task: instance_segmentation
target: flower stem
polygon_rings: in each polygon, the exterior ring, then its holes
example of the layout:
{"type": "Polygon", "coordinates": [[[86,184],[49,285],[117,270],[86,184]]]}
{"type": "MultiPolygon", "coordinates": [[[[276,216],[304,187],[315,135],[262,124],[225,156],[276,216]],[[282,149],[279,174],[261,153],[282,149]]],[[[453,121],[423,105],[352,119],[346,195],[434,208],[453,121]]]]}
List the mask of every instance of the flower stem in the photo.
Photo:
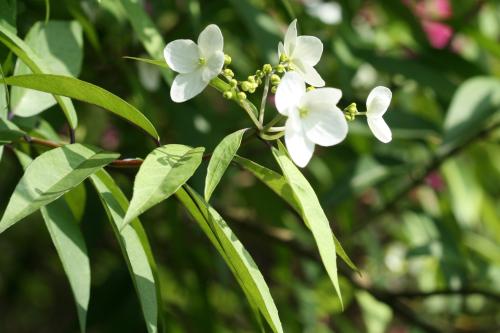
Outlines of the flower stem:
{"type": "Polygon", "coordinates": [[[265,132],[269,130],[272,126],[276,124],[281,120],[285,117],[284,116],[280,114],[277,114],[270,122],[263,127],[262,131],[265,132]]]}
{"type": "Polygon", "coordinates": [[[259,114],[259,122],[262,126],[263,125],[264,119],[265,108],[269,90],[270,76],[271,78],[272,73],[267,75],[266,76],[265,83],[262,97],[259,114]]]}
{"type": "Polygon", "coordinates": [[[267,130],[267,132],[280,132],[285,130],[285,126],[280,126],[278,127],[272,127],[267,130]]]}

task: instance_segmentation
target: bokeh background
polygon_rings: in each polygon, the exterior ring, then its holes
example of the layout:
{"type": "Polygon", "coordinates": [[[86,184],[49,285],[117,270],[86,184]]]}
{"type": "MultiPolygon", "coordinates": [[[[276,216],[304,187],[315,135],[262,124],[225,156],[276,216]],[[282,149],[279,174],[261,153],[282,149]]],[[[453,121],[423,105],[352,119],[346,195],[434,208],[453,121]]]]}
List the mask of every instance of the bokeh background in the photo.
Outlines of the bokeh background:
{"type": "MultiPolygon", "coordinates": [[[[180,38],[194,39],[208,23],[219,24],[225,39],[225,51],[232,56],[236,77],[243,79],[268,62],[277,63],[277,45],[292,18],[298,18],[299,33],[318,36],[324,43],[324,53],[317,69],[329,85],[343,90],[342,108],[356,101],[360,111],[369,92],[375,85],[389,86],[395,95],[385,119],[394,132],[391,144],[380,144],[371,134],[363,117],[351,122],[348,139],[335,147],[319,149],[304,172],[317,192],[334,231],[361,272],[356,273],[339,260],[345,307],[343,311],[317,254],[311,234],[283,202],[247,172],[230,166],[212,201],[254,257],[269,284],[286,332],[394,332],[500,332],[500,130],[500,1],[462,0],[323,1],[319,0],[155,0],[133,1],[105,0],[51,0],[50,20],[76,21],[84,35],[70,56],[80,78],[106,88],[136,106],[156,125],[163,142],[206,147],[210,152],[226,134],[251,125],[243,112],[212,88],[185,104],[171,103],[168,83],[173,73],[123,58],[129,56],[161,59],[163,43],[180,38]],[[125,4],[138,2],[148,16],[130,16],[125,4]],[[157,41],[148,26],[152,22],[164,40],[157,41]]],[[[220,257],[174,197],[146,212],[141,218],[158,261],[162,286],[165,332],[258,332],[258,327],[243,293],[220,257]]],[[[0,332],[78,332],[78,322],[70,288],[39,212],[0,235],[0,332]]],[[[92,272],[92,285],[87,332],[146,332],[141,310],[124,260],[94,189],[87,184],[81,226],[88,246],[92,272]]],[[[145,157],[155,145],[134,127],[95,107],[75,102],[80,119],[76,140],[119,152],[126,157],[145,157]]],[[[67,140],[67,125],[56,105],[38,116],[13,119],[24,128],[47,133],[49,123],[62,140],[67,140]]],[[[23,172],[13,153],[6,148],[0,163],[0,213],[23,172]]],[[[47,14],[44,0],[17,0],[16,28],[21,38],[47,14]]],[[[267,147],[256,140],[241,147],[240,154],[278,170],[267,147]]],[[[109,170],[130,199],[135,170],[109,170]]],[[[13,72],[16,59],[0,45],[0,60],[7,76],[13,72]]],[[[202,192],[206,161],[189,184],[202,192]]],[[[42,42],[36,52],[51,52],[42,42]]],[[[6,7],[15,1],[1,0],[6,7]]],[[[269,107],[268,118],[276,111],[269,107]]]]}

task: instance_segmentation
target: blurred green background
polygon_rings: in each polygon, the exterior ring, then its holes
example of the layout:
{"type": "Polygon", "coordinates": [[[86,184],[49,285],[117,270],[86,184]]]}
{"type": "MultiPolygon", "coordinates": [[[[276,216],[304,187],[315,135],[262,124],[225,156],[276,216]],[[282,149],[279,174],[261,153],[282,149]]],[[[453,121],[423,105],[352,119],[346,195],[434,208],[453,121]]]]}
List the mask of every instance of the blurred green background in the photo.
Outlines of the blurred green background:
{"type": "MultiPolygon", "coordinates": [[[[389,86],[395,95],[385,119],[393,131],[393,142],[383,145],[372,136],[363,117],[351,122],[348,139],[335,147],[318,149],[304,173],[316,190],[336,235],[361,272],[355,273],[339,260],[345,307],[343,311],[317,254],[311,234],[287,206],[249,173],[231,166],[211,201],[249,250],[268,281],[286,332],[472,332],[500,332],[500,68],[500,1],[460,0],[327,1],[315,0],[137,0],[50,0],[50,20],[74,21],[75,34],[55,34],[62,40],[72,74],[111,91],[137,107],[156,125],[163,142],[206,147],[209,153],[225,135],[251,124],[242,111],[211,88],[187,103],[177,104],[170,101],[168,84],[173,73],[159,71],[156,67],[122,58],[126,56],[160,58],[164,43],[179,38],[194,39],[210,22],[219,25],[225,38],[225,52],[231,55],[237,78],[243,79],[268,62],[277,63],[277,46],[291,20],[297,17],[300,34],[318,36],[324,43],[324,54],[317,68],[327,84],[343,90],[342,108],[357,101],[360,111],[370,90],[377,85],[389,86]],[[75,38],[81,28],[83,39],[75,38]]],[[[145,213],[141,218],[159,264],[166,332],[258,332],[258,327],[243,293],[222,259],[173,197],[145,213]]],[[[70,288],[39,212],[0,236],[0,332],[78,332],[78,322],[70,288]]],[[[92,273],[92,285],[87,332],[146,332],[141,311],[127,268],[93,187],[87,185],[81,226],[88,246],[92,273]]],[[[95,107],[75,102],[80,120],[76,140],[120,152],[123,157],[145,157],[155,144],[132,126],[95,107]]],[[[38,0],[18,0],[15,16],[5,17],[16,1],[0,0],[0,16],[14,27],[23,39],[34,24],[46,18],[46,2],[38,0]]],[[[40,115],[28,118],[14,117],[14,121],[25,129],[47,134],[48,123],[66,141],[68,127],[57,105],[40,115]]],[[[0,212],[4,209],[23,171],[11,150],[5,149],[0,164],[0,212]]],[[[243,146],[239,153],[277,170],[268,149],[255,140],[243,146]]],[[[130,199],[135,170],[108,169],[130,199]]],[[[0,60],[6,76],[15,72],[16,58],[0,45],[0,60]]],[[[200,192],[203,188],[206,161],[189,183],[200,192]]],[[[54,50],[41,37],[35,38],[41,57],[54,50]]],[[[20,103],[12,92],[10,110],[20,103]]]]}

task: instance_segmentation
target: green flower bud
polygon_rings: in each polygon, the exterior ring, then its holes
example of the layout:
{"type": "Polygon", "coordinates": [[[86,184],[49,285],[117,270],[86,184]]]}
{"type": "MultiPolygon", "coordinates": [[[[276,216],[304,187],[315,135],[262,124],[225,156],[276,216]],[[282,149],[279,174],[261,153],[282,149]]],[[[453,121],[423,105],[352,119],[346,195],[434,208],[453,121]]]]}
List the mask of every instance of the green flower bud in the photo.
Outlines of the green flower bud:
{"type": "Polygon", "coordinates": [[[354,116],[357,112],[358,112],[356,103],[351,103],[349,106],[344,109],[344,113],[345,112],[349,114],[354,116]]]}
{"type": "Polygon", "coordinates": [[[229,91],[225,91],[223,94],[223,97],[226,99],[232,99],[233,97],[233,92],[228,90],[229,91]]]}
{"type": "Polygon", "coordinates": [[[263,65],[263,66],[262,70],[264,74],[270,74],[272,71],[272,66],[270,64],[267,64],[263,65]]]}
{"type": "Polygon", "coordinates": [[[233,78],[231,77],[234,77],[234,72],[230,69],[224,69],[223,73],[224,73],[225,76],[233,78]]]}
{"type": "Polygon", "coordinates": [[[296,69],[295,65],[291,64],[293,63],[288,63],[287,67],[290,71],[294,71],[296,69]]]}
{"type": "Polygon", "coordinates": [[[255,76],[248,76],[248,81],[252,83],[256,82],[255,81],[255,76]]]}
{"type": "Polygon", "coordinates": [[[278,73],[282,73],[286,70],[285,69],[284,65],[280,64],[276,66],[276,70],[278,73]]]}
{"type": "Polygon", "coordinates": [[[278,85],[280,82],[280,77],[278,75],[274,74],[271,77],[271,81],[272,85],[278,85]]]}
{"type": "Polygon", "coordinates": [[[280,62],[285,62],[289,60],[287,56],[283,53],[280,55],[280,62]]]}
{"type": "Polygon", "coordinates": [[[256,88],[254,87],[251,88],[247,91],[251,94],[253,94],[255,92],[256,88]]]}
{"type": "Polygon", "coordinates": [[[243,92],[239,92],[237,95],[240,100],[242,100],[246,99],[246,94],[243,92]]]}
{"type": "Polygon", "coordinates": [[[264,75],[264,74],[261,70],[257,70],[255,75],[257,78],[258,79],[262,78],[264,75]]]}
{"type": "Polygon", "coordinates": [[[230,86],[234,88],[235,87],[236,87],[238,83],[237,80],[233,79],[231,79],[230,82],[230,86]]]}
{"type": "Polygon", "coordinates": [[[277,90],[277,86],[272,86],[271,91],[274,95],[275,94],[277,90]]]}
{"type": "Polygon", "coordinates": [[[252,88],[252,83],[248,81],[244,81],[241,83],[241,87],[243,91],[247,91],[252,88]]]}
{"type": "Polygon", "coordinates": [[[232,60],[230,56],[226,54],[224,54],[224,65],[226,65],[226,66],[230,64],[231,64],[232,60]]]}

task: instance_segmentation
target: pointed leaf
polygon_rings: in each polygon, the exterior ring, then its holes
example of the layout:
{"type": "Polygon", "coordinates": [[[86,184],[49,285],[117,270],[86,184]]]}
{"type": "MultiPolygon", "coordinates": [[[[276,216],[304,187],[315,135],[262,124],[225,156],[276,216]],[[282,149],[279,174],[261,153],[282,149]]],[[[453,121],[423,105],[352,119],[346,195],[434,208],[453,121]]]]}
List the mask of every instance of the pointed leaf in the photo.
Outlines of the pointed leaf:
{"type": "Polygon", "coordinates": [[[212,194],[232,160],[240,146],[244,134],[247,129],[241,129],[225,137],[218,145],[215,149],[212,155],[208,166],[206,179],[205,180],[205,186],[204,197],[207,202],[209,201],[212,194]]]}
{"type": "Polygon", "coordinates": [[[27,167],[26,171],[17,186],[8,204],[4,214],[0,222],[0,233],[4,231],[15,223],[37,210],[41,207],[54,201],[70,190],[78,185],[89,176],[114,160],[120,155],[117,154],[104,152],[92,147],[80,144],[71,144],[50,150],[39,156],[27,167]]]}
{"type": "Polygon", "coordinates": [[[268,287],[260,271],[250,255],[227,224],[218,213],[203,200],[203,198],[187,185],[177,191],[176,195],[181,202],[196,221],[229,266],[246,295],[252,307],[257,307],[274,332],[283,332],[277,309],[268,287]]]}
{"type": "MultiPolygon", "coordinates": [[[[77,202],[72,198],[76,195],[77,199],[81,199],[81,192],[82,184],[62,197],[42,208],[41,210],[45,223],[69,281],[75,301],[80,325],[80,329],[82,333],[86,331],[86,318],[90,295],[91,277],[89,260],[85,241],[78,225],[80,219],[72,212],[81,210],[81,201],[77,202]]],[[[24,169],[33,161],[28,155],[16,150],[16,154],[20,162],[24,169]]]]}
{"type": "Polygon", "coordinates": [[[166,199],[177,191],[194,173],[200,164],[203,156],[204,147],[193,148],[182,145],[172,144],[157,148],[148,155],[142,164],[138,172],[134,182],[134,192],[124,221],[125,225],[148,209],[166,199]]]}
{"type": "Polygon", "coordinates": [[[272,152],[281,168],[286,179],[292,189],[294,196],[298,203],[301,209],[301,213],[305,222],[309,227],[317,244],[321,258],[329,276],[342,303],[342,300],[338,278],[335,243],[333,238],[333,234],[326,216],[313,189],[307,180],[287,155],[285,148],[281,144],[280,150],[273,148],[272,152]]]}
{"type": "Polygon", "coordinates": [[[114,232],[118,241],[124,257],[126,261],[138,296],[149,333],[157,332],[158,328],[157,322],[158,312],[158,307],[161,303],[161,297],[156,270],[156,266],[147,237],[138,218],[134,220],[129,224],[120,229],[123,225],[123,219],[128,206],[128,201],[125,196],[109,174],[104,170],[100,170],[90,178],[96,190],[107,213],[114,232]]]}
{"type": "MultiPolygon", "coordinates": [[[[306,220],[303,215],[300,205],[294,196],[291,188],[287,181],[283,176],[272,170],[240,156],[236,155],[234,161],[239,165],[251,173],[280,197],[303,218],[308,228],[310,228],[306,220]]],[[[332,233],[337,253],[348,266],[355,271],[360,272],[359,268],[354,263],[347,254],[334,234],[332,233]]]]}
{"type": "MultiPolygon", "coordinates": [[[[0,42],[7,46],[12,52],[26,64],[33,73],[41,74],[44,73],[51,73],[50,69],[42,58],[38,57],[30,47],[22,40],[18,37],[8,28],[0,24],[0,42]]],[[[78,122],[77,115],[71,100],[65,97],[54,96],[64,113],[71,127],[76,129],[78,122]]]]}
{"type": "Polygon", "coordinates": [[[136,108],[119,97],[102,88],[87,82],[74,78],[66,76],[41,74],[33,74],[29,75],[13,76],[5,79],[5,83],[9,85],[22,87],[69,97],[101,107],[121,117],[135,125],[141,128],[155,139],[159,138],[155,128],[147,118],[136,108]]]}
{"type": "Polygon", "coordinates": [[[26,134],[25,132],[18,128],[15,124],[8,120],[4,118],[2,119],[0,116],[0,145],[6,144],[16,140],[26,134]]]}

